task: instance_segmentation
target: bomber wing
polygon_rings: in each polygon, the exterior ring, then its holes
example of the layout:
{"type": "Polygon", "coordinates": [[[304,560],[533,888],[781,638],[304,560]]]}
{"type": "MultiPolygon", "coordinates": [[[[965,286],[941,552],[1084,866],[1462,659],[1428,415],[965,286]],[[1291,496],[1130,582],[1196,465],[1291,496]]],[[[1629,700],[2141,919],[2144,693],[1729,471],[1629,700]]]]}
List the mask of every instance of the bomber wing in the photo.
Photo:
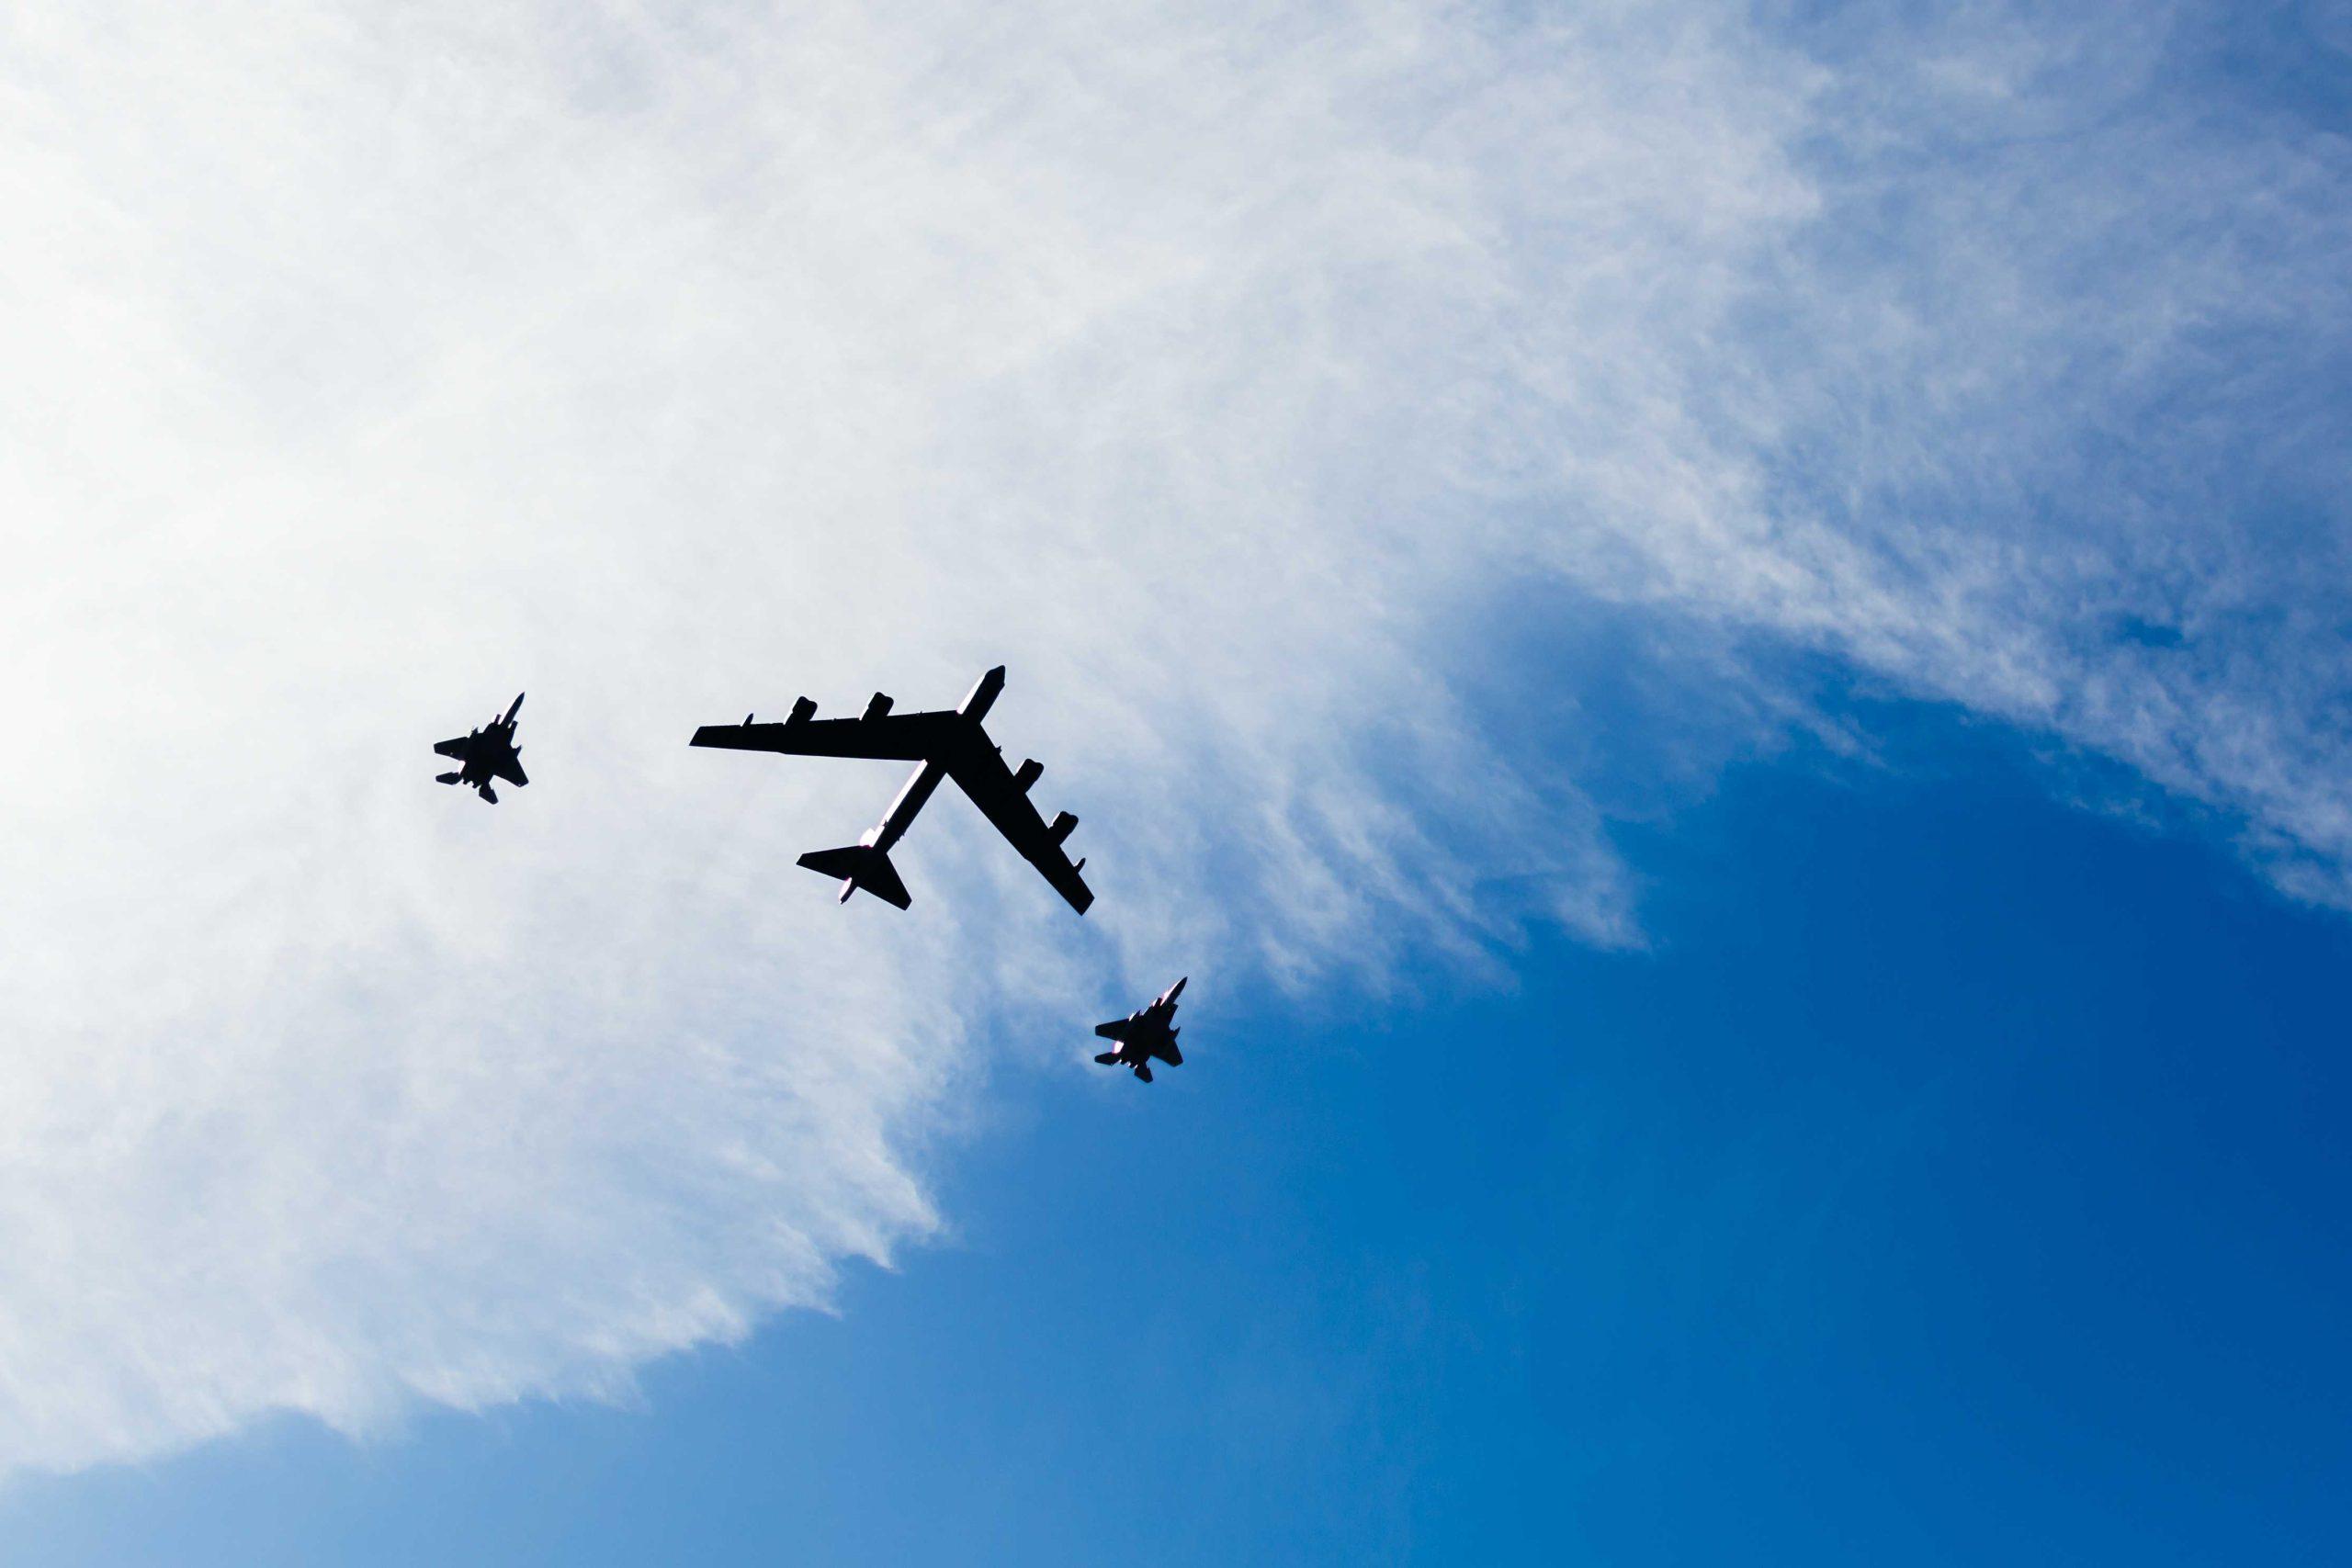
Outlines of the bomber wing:
{"type": "Polygon", "coordinates": [[[1049,828],[994,746],[978,744],[959,747],[940,757],[950,777],[1008,840],[1080,914],[1085,913],[1093,897],[1061,845],[1078,819],[1065,812],[1049,828]]]}
{"type": "Polygon", "coordinates": [[[778,722],[699,727],[691,742],[694,746],[779,752],[783,754],[920,761],[939,758],[967,741],[970,722],[952,710],[828,719],[799,718],[778,722]]]}

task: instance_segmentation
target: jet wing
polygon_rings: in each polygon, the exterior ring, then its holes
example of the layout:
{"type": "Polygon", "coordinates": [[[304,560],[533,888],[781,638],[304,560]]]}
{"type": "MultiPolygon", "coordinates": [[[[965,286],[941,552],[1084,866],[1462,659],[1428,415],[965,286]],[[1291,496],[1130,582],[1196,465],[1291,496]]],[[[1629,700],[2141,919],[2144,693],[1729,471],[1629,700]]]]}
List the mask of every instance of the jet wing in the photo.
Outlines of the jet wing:
{"type": "Polygon", "coordinates": [[[433,749],[435,753],[457,760],[464,761],[468,752],[470,737],[451,739],[435,744],[433,749]]]}
{"type": "Polygon", "coordinates": [[[1085,913],[1093,897],[1062,847],[992,745],[962,746],[942,757],[949,776],[1005,838],[1080,914],[1085,913]]]}
{"type": "Polygon", "coordinates": [[[1122,1019],[1098,1024],[1093,1032],[1100,1037],[1116,1042],[1125,1043],[1130,1028],[1130,1020],[1122,1019]]]}
{"type": "Polygon", "coordinates": [[[511,756],[492,770],[496,775],[519,787],[526,785],[529,782],[517,758],[511,756]]]}
{"type": "Polygon", "coordinates": [[[780,752],[784,754],[924,761],[969,744],[970,721],[952,710],[881,716],[700,727],[690,742],[693,746],[780,752]]]}

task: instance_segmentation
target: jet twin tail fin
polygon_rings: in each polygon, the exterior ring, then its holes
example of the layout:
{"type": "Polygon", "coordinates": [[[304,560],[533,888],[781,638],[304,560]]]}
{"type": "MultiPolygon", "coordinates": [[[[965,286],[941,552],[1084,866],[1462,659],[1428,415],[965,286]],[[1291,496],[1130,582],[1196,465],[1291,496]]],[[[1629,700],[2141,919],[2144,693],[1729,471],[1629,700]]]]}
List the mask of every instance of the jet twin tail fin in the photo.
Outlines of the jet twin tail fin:
{"type": "Polygon", "coordinates": [[[839,880],[842,886],[840,901],[846,902],[852,893],[864,890],[903,910],[910,907],[911,897],[886,852],[871,845],[862,844],[805,853],[797,863],[820,874],[839,880]]]}

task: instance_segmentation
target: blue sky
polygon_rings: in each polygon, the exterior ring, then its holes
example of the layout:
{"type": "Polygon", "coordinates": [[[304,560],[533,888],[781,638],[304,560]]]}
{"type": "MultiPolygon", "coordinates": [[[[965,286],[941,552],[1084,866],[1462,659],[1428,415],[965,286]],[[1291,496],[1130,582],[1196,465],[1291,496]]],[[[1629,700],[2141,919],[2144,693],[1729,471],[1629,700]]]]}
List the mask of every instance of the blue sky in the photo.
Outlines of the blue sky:
{"type": "Polygon", "coordinates": [[[284,1420],[174,1461],[16,1486],[1,1518],[20,1562],[1215,1561],[2205,1562],[2324,1560],[2345,1544],[2346,1145],[2352,1077],[2334,1046],[2352,941],[2340,918],[2287,906],[2208,846],[2049,803],[2041,763],[1945,710],[1873,704],[1894,758],[1862,772],[1815,754],[1734,769],[1715,797],[1633,838],[1654,948],[1619,954],[1549,936],[1518,955],[1502,991],[1423,969],[1404,1000],[1335,992],[1293,1002],[1198,980],[1187,1068],[1105,1097],[1066,1072],[998,1074],[989,1126],[947,1161],[940,1190],[956,1236],[847,1283],[839,1317],[787,1316],[744,1344],[660,1364],[628,1405],[531,1404],[482,1417],[431,1416],[359,1446],[284,1420]]]}
{"type": "Polygon", "coordinates": [[[28,1554],[245,1554],[265,1500],[292,1557],[635,1554],[684,1537],[822,1558],[1297,1555],[1686,1561],[2294,1556],[2333,1547],[2341,1278],[2331,1014],[2352,897],[2351,14],[2341,2],[1956,6],[1297,0],[1105,12],[1091,0],[695,6],[332,0],[300,14],[81,0],[0,22],[0,341],[40,375],[0,405],[0,1506],[28,1554]],[[694,726],[788,705],[947,704],[990,664],[1012,671],[990,729],[1078,829],[1099,902],[1076,920],[952,800],[899,853],[914,908],[833,907],[792,860],[870,824],[893,772],[692,751],[694,726]],[[432,787],[429,746],[523,691],[530,786],[493,811],[432,787]],[[1148,1091],[1093,1066],[1085,1028],[1186,974],[1191,1065],[1148,1091]]]}

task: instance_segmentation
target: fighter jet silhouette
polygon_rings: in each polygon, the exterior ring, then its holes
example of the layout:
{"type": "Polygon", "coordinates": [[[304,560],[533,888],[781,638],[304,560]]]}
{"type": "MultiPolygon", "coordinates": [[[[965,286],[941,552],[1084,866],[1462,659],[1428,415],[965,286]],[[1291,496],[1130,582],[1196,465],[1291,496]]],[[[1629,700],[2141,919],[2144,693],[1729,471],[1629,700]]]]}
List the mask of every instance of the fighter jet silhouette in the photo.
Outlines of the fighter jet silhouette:
{"type": "Polygon", "coordinates": [[[519,787],[529,783],[519,762],[519,749],[514,743],[519,709],[525,697],[520,693],[503,718],[494,715],[487,728],[470,731],[468,736],[437,742],[433,750],[460,762],[460,770],[436,775],[442,784],[465,784],[475,788],[483,801],[496,805],[498,796],[490,781],[495,776],[519,787]]]}
{"type": "Polygon", "coordinates": [[[1094,1032],[1097,1035],[1118,1043],[1118,1048],[1094,1056],[1098,1065],[1128,1065],[1137,1078],[1148,1084],[1154,1079],[1149,1061],[1156,1056],[1171,1066],[1182,1065],[1182,1057],[1175,1038],[1182,1031],[1170,1023],[1180,998],[1189,977],[1182,978],[1148,1006],[1122,1019],[1098,1024],[1094,1032]]]}
{"type": "Polygon", "coordinates": [[[775,751],[786,754],[910,761],[919,762],[877,826],[854,845],[804,853],[797,863],[841,882],[840,902],[862,889],[904,910],[911,898],[888,855],[944,779],[951,779],[1004,836],[1081,915],[1093,898],[1080,876],[1083,861],[1072,863],[1061,847],[1079,819],[1063,811],[1048,826],[1027,795],[1044,768],[1034,759],[1011,771],[981,726],[982,719],[1005,683],[1003,666],[987,671],[956,710],[891,715],[892,698],[876,692],[859,717],[816,720],[816,703],[801,696],[784,723],[754,723],[752,715],[741,725],[701,727],[692,739],[693,746],[775,751]]]}

